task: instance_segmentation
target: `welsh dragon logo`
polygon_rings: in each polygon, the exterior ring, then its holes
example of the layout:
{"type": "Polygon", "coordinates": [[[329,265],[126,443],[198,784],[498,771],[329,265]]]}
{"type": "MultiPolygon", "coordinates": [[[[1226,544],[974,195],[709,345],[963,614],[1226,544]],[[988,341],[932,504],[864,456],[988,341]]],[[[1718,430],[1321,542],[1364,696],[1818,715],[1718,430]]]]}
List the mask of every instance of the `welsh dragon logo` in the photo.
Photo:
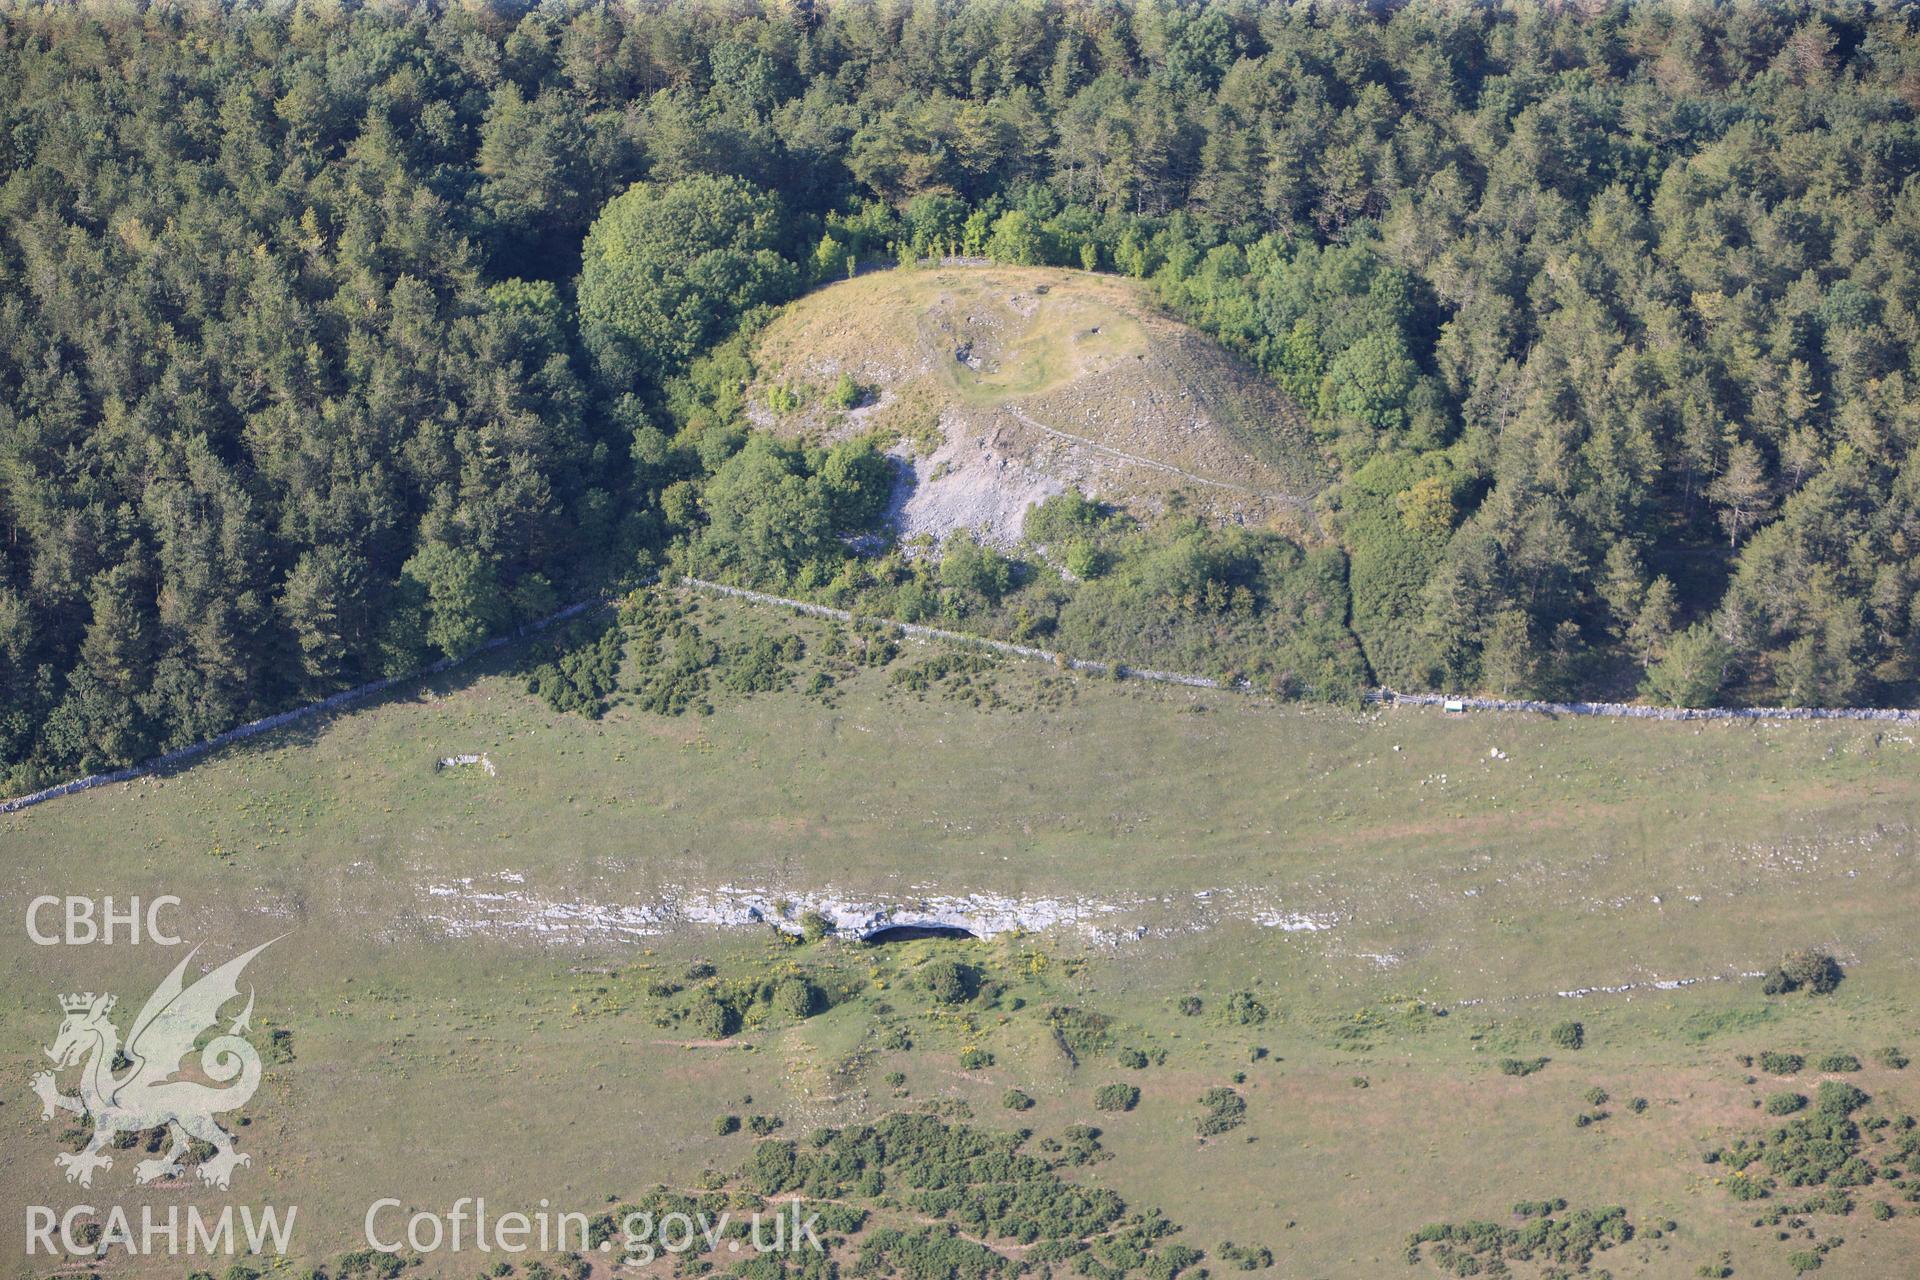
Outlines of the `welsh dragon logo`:
{"type": "Polygon", "coordinates": [[[123,1050],[117,1028],[109,1018],[116,997],[91,993],[60,997],[64,1018],[57,1037],[46,1053],[59,1070],[81,1066],[78,1095],[60,1094],[52,1070],[35,1074],[31,1085],[43,1104],[42,1119],[52,1119],[58,1110],[93,1119],[94,1131],[84,1150],[55,1156],[69,1181],[90,1187],[95,1170],[113,1166],[109,1151],[117,1134],[166,1128],[170,1145],[161,1157],[138,1161],[134,1180],[140,1185],[181,1175],[190,1139],[210,1144],[215,1152],[198,1164],[198,1176],[208,1185],[226,1190],[236,1167],[252,1163],[213,1117],[245,1105],[257,1090],[263,1068],[256,1048],[244,1038],[255,1001],[250,987],[246,1006],[225,1030],[196,1048],[205,1031],[219,1031],[220,1008],[238,996],[241,972],[270,942],[239,955],[187,986],[182,979],[198,948],[181,961],[146,1002],[133,1023],[123,1050]]]}

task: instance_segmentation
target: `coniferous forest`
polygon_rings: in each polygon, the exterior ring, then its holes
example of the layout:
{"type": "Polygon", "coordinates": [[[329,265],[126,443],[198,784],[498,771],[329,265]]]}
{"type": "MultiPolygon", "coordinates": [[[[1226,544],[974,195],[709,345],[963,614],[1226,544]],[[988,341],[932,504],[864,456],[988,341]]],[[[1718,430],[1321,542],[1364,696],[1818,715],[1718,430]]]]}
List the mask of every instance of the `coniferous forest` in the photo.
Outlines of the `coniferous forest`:
{"type": "MultiPolygon", "coordinates": [[[[1240,353],[1300,404],[1336,478],[1321,503],[1329,544],[1301,551],[1241,532],[1170,526],[1120,543],[1101,609],[1200,616],[1221,643],[1268,644],[1297,622],[1330,654],[1307,682],[1716,703],[1910,703],[1920,651],[1920,5],[1885,4],[1463,6],[1459,4],[768,2],[370,5],[324,3],[142,12],[19,3],[0,9],[0,778],[12,787],[142,757],[377,675],[407,672],[577,599],[682,568],[692,552],[744,583],[827,597],[926,590],[925,616],[986,617],[1023,568],[963,547],[938,571],[854,553],[883,510],[889,471],[871,444],[794,449],[747,431],[747,336],[778,305],[861,264],[957,255],[1100,270],[1147,280],[1162,304],[1240,353]]],[[[1020,634],[1041,636],[1099,611],[1062,592],[1023,611],[1020,634]]]]}

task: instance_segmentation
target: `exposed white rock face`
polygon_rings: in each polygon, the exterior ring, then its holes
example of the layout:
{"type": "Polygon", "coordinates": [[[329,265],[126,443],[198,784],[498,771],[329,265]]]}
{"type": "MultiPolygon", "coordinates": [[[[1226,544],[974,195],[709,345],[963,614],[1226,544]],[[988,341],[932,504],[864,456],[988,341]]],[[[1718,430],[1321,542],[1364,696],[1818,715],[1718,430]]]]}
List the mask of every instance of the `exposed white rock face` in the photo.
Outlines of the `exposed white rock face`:
{"type": "Polygon", "coordinates": [[[842,935],[862,938],[893,927],[959,928],[984,939],[1008,932],[1035,932],[1077,926],[1092,934],[1092,923],[1138,902],[1109,902],[1090,899],[1020,898],[989,894],[954,896],[933,894],[890,902],[869,901],[831,893],[784,894],[771,890],[730,885],[668,892],[655,901],[621,905],[558,901],[509,887],[523,878],[509,874],[491,878],[505,883],[501,887],[469,878],[426,886],[423,915],[456,937],[493,932],[611,939],[656,936],[679,924],[721,927],[767,926],[798,934],[809,913],[819,913],[842,935]]]}
{"type": "Polygon", "coordinates": [[[785,891],[760,886],[672,887],[647,900],[592,902],[553,898],[526,886],[523,875],[506,871],[492,876],[425,885],[419,914],[451,936],[497,935],[548,938],[555,942],[633,940],[687,927],[770,927],[798,935],[810,915],[819,914],[842,936],[861,939],[897,927],[963,930],[982,939],[1013,932],[1075,931],[1097,944],[1111,945],[1153,936],[1192,933],[1229,919],[1290,932],[1316,932],[1334,928],[1340,919],[1335,913],[1284,911],[1263,895],[1230,889],[1204,890],[1189,895],[1094,897],[1017,896],[984,892],[959,895],[915,888],[883,899],[864,893],[833,890],[785,891]]]}
{"type": "Polygon", "coordinates": [[[1287,932],[1317,932],[1334,928],[1336,918],[1327,913],[1273,912],[1259,912],[1254,917],[1255,922],[1265,927],[1277,928],[1287,932]]]}
{"type": "Polygon", "coordinates": [[[678,900],[679,915],[691,923],[734,925],[763,922],[793,933],[802,930],[802,918],[811,912],[823,916],[842,934],[863,938],[884,929],[911,926],[962,929],[983,938],[1014,931],[1037,932],[1063,926],[1082,926],[1138,903],[1042,897],[1016,898],[991,894],[956,896],[934,895],[887,903],[852,899],[831,893],[777,895],[761,889],[724,886],[712,891],[690,890],[678,900]]]}
{"type": "MultiPolygon", "coordinates": [[[[626,940],[658,936],[671,922],[657,907],[644,904],[623,906],[555,901],[518,891],[478,887],[471,877],[456,882],[428,885],[424,891],[429,901],[420,914],[450,936],[461,937],[495,934],[549,936],[555,941],[626,940]]],[[[525,878],[510,873],[498,878],[510,884],[525,878]]]]}

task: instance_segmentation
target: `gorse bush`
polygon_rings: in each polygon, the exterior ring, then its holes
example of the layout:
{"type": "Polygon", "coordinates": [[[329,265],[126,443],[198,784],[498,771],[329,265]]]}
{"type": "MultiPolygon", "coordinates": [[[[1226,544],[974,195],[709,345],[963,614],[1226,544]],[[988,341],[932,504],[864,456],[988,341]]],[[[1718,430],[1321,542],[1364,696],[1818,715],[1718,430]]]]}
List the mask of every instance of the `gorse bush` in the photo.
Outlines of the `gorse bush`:
{"type": "Polygon", "coordinates": [[[1848,1190],[1901,1177],[1901,1164],[1920,1158],[1920,1127],[1911,1116],[1864,1115],[1871,1098],[1849,1082],[1828,1080],[1818,1085],[1812,1110],[1806,1109],[1806,1097],[1795,1093],[1778,1094],[1769,1099],[1766,1111],[1783,1121],[1770,1130],[1707,1153],[1707,1161],[1728,1171],[1719,1181],[1736,1200],[1757,1201],[1784,1196],[1794,1188],[1825,1188],[1810,1199],[1784,1202],[1755,1222],[1756,1226],[1814,1214],[1846,1215],[1855,1207],[1848,1190]]]}
{"type": "Polygon", "coordinates": [[[740,1028],[740,1018],[733,1008],[708,994],[703,996],[688,1009],[686,1016],[687,1026],[696,1034],[707,1039],[721,1039],[730,1036],[740,1028]]]}
{"type": "Polygon", "coordinates": [[[930,961],[919,971],[918,979],[927,992],[942,1003],[953,1004],[972,999],[979,987],[979,975],[972,967],[955,960],[943,957],[930,961]]]}
{"type": "Polygon", "coordinates": [[[553,646],[560,654],[554,661],[539,664],[528,677],[528,688],[557,712],[576,712],[595,720],[605,713],[608,698],[617,690],[624,651],[623,630],[604,619],[587,626],[568,629],[573,633],[559,638],[553,646]]]}
{"type": "Polygon", "coordinates": [[[1634,1239],[1635,1229],[1622,1207],[1565,1212],[1563,1200],[1552,1213],[1530,1217],[1518,1228],[1483,1221],[1432,1224],[1409,1237],[1407,1258],[1416,1263],[1429,1254],[1441,1267],[1460,1276],[1494,1272],[1488,1263],[1497,1261],[1504,1272],[1508,1261],[1546,1263],[1555,1274],[1585,1273],[1598,1254],[1634,1239]]]}
{"type": "Polygon", "coordinates": [[[1046,1021],[1058,1046],[1073,1063],[1104,1054],[1111,1046],[1113,1019],[1099,1012],[1072,1006],[1057,1006],[1047,1010],[1046,1021]]]}
{"type": "Polygon", "coordinates": [[[1273,1264],[1273,1254],[1267,1247],[1258,1245],[1237,1245],[1230,1241],[1223,1241],[1216,1250],[1216,1255],[1222,1262],[1242,1271],[1250,1271],[1270,1268],[1273,1264]]]}
{"type": "MultiPolygon", "coordinates": [[[[760,1143],[736,1174],[713,1182],[714,1190],[699,1202],[660,1190],[606,1218],[606,1231],[615,1233],[626,1209],[643,1208],[655,1213],[733,1210],[735,1240],[747,1238],[740,1211],[764,1206],[768,1197],[800,1197],[823,1204],[823,1232],[861,1235],[857,1243],[828,1240],[830,1253],[845,1245],[858,1251],[845,1266],[853,1275],[1014,1276],[1023,1271],[1015,1256],[1037,1266],[1061,1265],[1107,1280],[1173,1280],[1203,1259],[1200,1251],[1167,1240],[1178,1228],[1155,1213],[1129,1213],[1118,1194],[1068,1180],[1061,1171],[1105,1159],[1097,1130],[1078,1125],[1027,1150],[1028,1134],[987,1131],[945,1123],[926,1113],[900,1113],[867,1126],[817,1130],[801,1142],[776,1139],[760,1143]],[[872,1222],[867,1205],[879,1206],[883,1199],[895,1219],[903,1212],[930,1225],[907,1228],[872,1222]]],[[[728,1234],[694,1244],[696,1269],[713,1250],[725,1257],[728,1234]]],[[[840,1264],[821,1257],[829,1266],[815,1280],[833,1274],[840,1264]]]]}
{"type": "Polygon", "coordinates": [[[785,977],[775,984],[772,1002],[775,1008],[787,1018],[804,1019],[817,1012],[823,1002],[822,992],[810,981],[802,977],[785,977]]]}
{"type": "Polygon", "coordinates": [[[1237,1127],[1244,1122],[1247,1107],[1244,1098],[1232,1088],[1214,1087],[1204,1092],[1200,1099],[1203,1110],[1196,1127],[1200,1136],[1216,1136],[1237,1127]]]}
{"type": "Polygon", "coordinates": [[[1782,994],[1803,990],[1812,994],[1826,994],[1835,990],[1845,976],[1842,968],[1830,954],[1812,950],[1801,950],[1789,954],[1776,969],[1769,973],[1763,985],[1768,994],[1782,994]]]}
{"type": "Polygon", "coordinates": [[[1225,1005],[1225,1015],[1230,1022],[1242,1025],[1254,1025],[1264,1022],[1269,1014],[1266,1007],[1251,991],[1241,991],[1230,994],[1225,1005]]]}
{"type": "Polygon", "coordinates": [[[764,972],[723,980],[709,963],[701,962],[688,969],[689,981],[700,984],[687,990],[677,983],[649,983],[649,994],[670,1004],[657,1018],[661,1026],[678,1025],[702,1039],[724,1039],[749,1026],[806,1019],[827,1009],[832,1002],[829,992],[808,971],[764,972]]]}

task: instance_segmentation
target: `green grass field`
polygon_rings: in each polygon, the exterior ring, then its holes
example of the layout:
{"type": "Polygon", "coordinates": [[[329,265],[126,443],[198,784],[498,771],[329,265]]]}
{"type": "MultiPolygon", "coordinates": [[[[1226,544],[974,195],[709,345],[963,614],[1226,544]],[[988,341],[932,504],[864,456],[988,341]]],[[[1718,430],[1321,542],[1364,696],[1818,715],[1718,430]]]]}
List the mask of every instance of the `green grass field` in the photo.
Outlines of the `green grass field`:
{"type": "MultiPolygon", "coordinates": [[[[825,624],[704,600],[696,608],[710,635],[797,631],[810,649],[782,692],[712,695],[713,714],[659,717],[620,702],[599,722],[548,711],[501,658],[310,728],[232,750],[180,774],[95,791],[0,819],[9,915],[0,1019],[8,1203],[297,1203],[302,1266],[356,1247],[365,1206],[380,1195],[440,1207],[463,1195],[583,1208],[742,1165],[757,1139],[714,1132],[717,1115],[777,1114],[783,1138],[950,1098],[967,1103],[975,1126],[1050,1134],[1092,1123],[1111,1156],[1065,1175],[1164,1211],[1189,1245],[1263,1244],[1283,1278],[1441,1274],[1406,1262],[1407,1236],[1427,1223],[1498,1219],[1519,1199],[1627,1208],[1638,1234],[1593,1263],[1617,1276],[1686,1276],[1728,1250],[1738,1276],[1788,1276],[1787,1254],[1839,1236],[1821,1276],[1894,1277],[1920,1252],[1920,1208],[1887,1182],[1855,1189],[1855,1212],[1756,1229],[1701,1155],[1768,1125],[1755,1103],[1780,1087],[1740,1060],[1765,1050],[1855,1053],[1874,1114],[1920,1109],[1920,1073],[1871,1058],[1882,1045],[1920,1049],[1915,745],[1902,729],[1846,723],[1679,724],[1337,709],[1064,675],[1013,661],[914,691],[894,677],[940,651],[907,643],[889,666],[843,671],[825,698],[799,691],[825,660],[825,624]],[[273,1064],[238,1136],[255,1160],[221,1193],[131,1187],[131,1152],[83,1193],[53,1168],[65,1123],[43,1122],[27,1084],[58,1024],[61,992],[113,990],[134,1007],[179,957],[157,946],[34,947],[23,935],[25,902],[37,894],[179,895],[182,932],[220,958],[284,933],[255,965],[256,1027],[291,1031],[292,1060],[273,1064]],[[899,902],[983,894],[1026,910],[1065,903],[1081,921],[983,942],[786,943],[765,926],[714,927],[673,909],[726,888],[767,899],[899,902]],[[699,959],[730,983],[802,967],[838,1002],[806,1020],[773,1016],[715,1044],[677,1021],[690,994],[656,995],[699,959]],[[1751,975],[1798,946],[1831,950],[1849,974],[1833,995],[1765,997],[1751,975]],[[940,1006],[915,975],[940,956],[963,956],[1002,986],[992,1002],[940,1006]],[[1202,1091],[1231,1084],[1247,1101],[1245,1125],[1203,1142],[1194,1131],[1202,1091]],[[1103,1044],[1070,1060],[1048,1020],[1061,1007],[1110,1019],[1103,1044]],[[1142,1092],[1133,1111],[1096,1111],[1093,1090],[1119,1080],[1142,1092]],[[435,768],[438,757],[485,751],[498,772],[435,768]],[[1593,1087],[1610,1094],[1607,1119],[1576,1127],[1593,1087]],[[1555,1047],[1552,1027],[1581,1020],[1585,1047],[1555,1047]],[[1266,1010],[1258,1023],[1228,1016],[1239,991],[1266,1010]],[[1501,1074],[1503,1058],[1550,1060],[1526,1077],[1501,1074]],[[1114,1055],[1131,1047],[1165,1059],[1135,1070],[1114,1055]],[[1001,1108],[1012,1086],[1036,1099],[1031,1111],[1001,1108]]],[[[480,1262],[429,1258],[422,1274],[479,1275],[480,1262]]],[[[177,1275],[179,1264],[114,1262],[115,1272],[177,1275]]],[[[10,1220],[0,1250],[21,1259],[10,1220]]]]}

